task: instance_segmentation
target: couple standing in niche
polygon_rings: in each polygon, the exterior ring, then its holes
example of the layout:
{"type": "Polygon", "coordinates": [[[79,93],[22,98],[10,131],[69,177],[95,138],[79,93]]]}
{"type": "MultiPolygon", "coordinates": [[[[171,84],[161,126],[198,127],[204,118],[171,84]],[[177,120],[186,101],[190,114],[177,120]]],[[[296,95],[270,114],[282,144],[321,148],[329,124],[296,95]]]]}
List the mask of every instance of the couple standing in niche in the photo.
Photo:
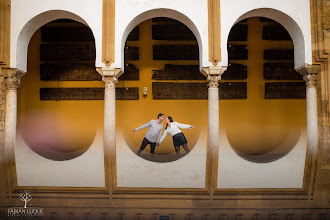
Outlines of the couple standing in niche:
{"type": "Polygon", "coordinates": [[[173,139],[173,144],[178,157],[180,153],[180,147],[181,145],[186,152],[187,153],[191,152],[188,147],[187,141],[182,131],[178,128],[187,129],[194,128],[193,126],[176,122],[175,123],[170,115],[166,119],[166,127],[164,133],[162,135],[163,126],[162,122],[165,118],[164,114],[159,113],[157,119],[149,121],[149,122],[133,130],[133,132],[149,127],[149,128],[143,140],[140,148],[137,153],[137,155],[140,155],[147,145],[150,145],[150,154],[154,154],[155,149],[156,145],[158,147],[162,143],[168,133],[173,139]]]}

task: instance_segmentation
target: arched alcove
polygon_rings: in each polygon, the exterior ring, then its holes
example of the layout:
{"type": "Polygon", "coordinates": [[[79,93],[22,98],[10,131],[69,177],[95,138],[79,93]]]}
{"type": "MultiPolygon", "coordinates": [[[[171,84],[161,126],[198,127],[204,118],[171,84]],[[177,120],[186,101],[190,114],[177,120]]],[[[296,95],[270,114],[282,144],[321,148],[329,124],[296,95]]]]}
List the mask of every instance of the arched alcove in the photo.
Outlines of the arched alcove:
{"type": "MultiPolygon", "coordinates": [[[[255,9],[245,13],[236,19],[232,26],[237,23],[247,18],[252,17],[263,17],[271,19],[277,22],[283,26],[288,32],[292,39],[295,48],[294,55],[294,65],[295,69],[303,66],[307,63],[308,65],[312,63],[311,57],[312,59],[311,52],[310,43],[311,35],[307,36],[303,33],[301,28],[294,19],[293,19],[288,15],[278,10],[269,8],[258,8],[260,9],[255,9]]],[[[222,55],[226,58],[226,54],[222,55]]]]}
{"type": "Polygon", "coordinates": [[[27,29],[21,33],[21,47],[29,39],[27,51],[27,73],[21,78],[21,86],[18,90],[18,124],[19,134],[30,149],[41,156],[50,160],[63,161],[77,158],[89,150],[95,140],[97,130],[102,130],[102,116],[103,112],[102,101],[90,101],[97,98],[93,92],[103,95],[101,76],[96,72],[95,65],[96,50],[94,36],[91,29],[83,23],[70,19],[60,18],[39,27],[30,38],[26,33],[31,32],[35,28],[27,29]],[[102,88],[92,88],[96,86],[102,88]]]}
{"type": "MultiPolygon", "coordinates": [[[[203,47],[201,37],[197,28],[195,25],[188,17],[181,13],[172,9],[162,8],[158,8],[160,9],[155,9],[144,12],[141,14],[135,17],[127,26],[123,34],[121,42],[121,51],[123,55],[126,41],[128,36],[135,27],[142,22],[152,18],[159,17],[164,17],[176,20],[182,23],[190,29],[196,38],[197,42],[198,42],[199,52],[200,70],[202,70],[203,47]]],[[[124,56],[122,56],[122,69],[123,73],[125,71],[124,60],[124,56]]]]}
{"type": "MultiPolygon", "coordinates": [[[[116,122],[117,130],[121,132],[127,146],[121,146],[117,145],[118,152],[124,147],[128,147],[135,153],[137,152],[148,128],[132,133],[132,130],[148,122],[153,119],[157,119],[158,113],[162,113],[166,116],[172,116],[175,121],[186,124],[192,124],[198,128],[187,130],[182,130],[188,140],[188,146],[190,150],[194,148],[199,138],[202,129],[207,129],[207,87],[205,78],[200,72],[200,56],[201,46],[197,37],[189,27],[182,22],[167,16],[163,17],[155,17],[151,19],[144,20],[143,18],[155,16],[153,11],[148,15],[141,15],[132,21],[126,29],[127,34],[123,38],[123,49],[125,70],[123,74],[119,77],[119,81],[116,86],[117,90],[121,95],[125,99],[125,95],[131,90],[136,89],[136,96],[135,100],[125,100],[116,102],[116,122]],[[199,110],[204,111],[203,117],[199,117],[197,111],[199,110]],[[185,94],[179,91],[180,87],[185,89],[185,94]],[[143,95],[144,87],[147,93],[143,95]]],[[[178,159],[181,157],[176,157],[172,139],[168,134],[164,141],[160,146],[155,148],[155,155],[150,155],[148,145],[140,155],[145,159],[155,162],[170,162],[178,159]]],[[[186,153],[181,146],[181,156],[184,156],[186,153]]],[[[166,125],[164,120],[163,125],[163,132],[166,125]]],[[[127,95],[126,99],[130,99],[127,95]]]]}
{"type": "Polygon", "coordinates": [[[220,102],[220,122],[221,128],[226,130],[226,137],[230,145],[239,156],[246,160],[257,163],[267,163],[278,160],[286,155],[294,148],[301,148],[299,140],[306,129],[306,102],[305,83],[301,74],[295,71],[294,66],[295,52],[296,48],[287,30],[280,24],[274,20],[263,17],[248,17],[235,24],[232,28],[228,38],[228,49],[229,65],[227,70],[222,76],[222,81],[231,83],[232,88],[235,83],[240,83],[245,86],[236,87],[236,93],[246,95],[246,99],[237,101],[226,101],[224,100],[220,102]]]}
{"type": "Polygon", "coordinates": [[[81,23],[89,27],[89,26],[84,19],[77,15],[68,11],[58,10],[50,10],[37,15],[27,22],[19,33],[17,40],[16,46],[15,51],[16,49],[16,63],[11,63],[11,67],[15,67],[24,72],[28,71],[27,70],[27,52],[29,43],[34,33],[40,28],[44,25],[52,21],[59,19],[68,19],[76,21],[81,23]]]}

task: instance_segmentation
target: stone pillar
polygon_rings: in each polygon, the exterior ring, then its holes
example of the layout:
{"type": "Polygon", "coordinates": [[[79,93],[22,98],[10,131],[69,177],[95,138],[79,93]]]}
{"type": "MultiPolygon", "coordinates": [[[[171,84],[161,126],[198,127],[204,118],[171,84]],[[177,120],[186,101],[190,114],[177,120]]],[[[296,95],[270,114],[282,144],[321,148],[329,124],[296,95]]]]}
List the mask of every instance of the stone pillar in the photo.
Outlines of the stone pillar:
{"type": "Polygon", "coordinates": [[[7,192],[10,193],[10,188],[12,184],[11,179],[10,171],[15,163],[15,158],[14,149],[16,141],[17,114],[17,90],[20,84],[20,78],[25,74],[17,69],[4,69],[4,73],[6,77],[5,83],[6,85],[6,101],[5,108],[4,143],[4,163],[8,168],[6,169],[7,177],[7,192]]]}
{"type": "Polygon", "coordinates": [[[318,120],[317,97],[317,75],[320,71],[320,67],[317,65],[306,65],[302,67],[297,69],[297,71],[301,73],[304,77],[304,79],[306,82],[306,103],[307,125],[307,135],[308,149],[310,153],[311,154],[315,154],[317,152],[318,144],[318,120]]]}
{"type": "MultiPolygon", "coordinates": [[[[105,85],[104,102],[104,130],[103,134],[104,148],[105,162],[106,172],[108,168],[110,173],[113,173],[112,170],[115,169],[115,160],[114,162],[115,156],[116,136],[115,134],[116,130],[116,126],[115,122],[116,118],[116,106],[115,108],[116,98],[115,85],[118,81],[117,78],[119,77],[120,69],[116,69],[112,67],[106,67],[104,68],[97,68],[97,71],[102,75],[102,79],[105,85]]],[[[109,180],[106,179],[107,185],[109,180]]]]}
{"type": "Polygon", "coordinates": [[[114,76],[103,76],[103,80],[105,85],[104,104],[104,145],[107,146],[114,146],[115,142],[115,115],[116,111],[115,110],[116,94],[115,89],[115,85],[117,82],[117,78],[114,76]]]}
{"type": "Polygon", "coordinates": [[[17,114],[17,88],[19,87],[20,83],[20,78],[25,74],[16,69],[5,69],[5,75],[7,76],[6,81],[6,96],[5,119],[5,125],[4,140],[5,158],[6,162],[15,160],[14,159],[14,153],[13,155],[16,139],[17,114]]]}
{"type": "Polygon", "coordinates": [[[202,68],[207,75],[208,87],[208,142],[209,162],[210,174],[209,183],[209,187],[212,195],[217,186],[218,163],[219,141],[220,132],[219,129],[219,80],[221,79],[221,75],[227,68],[214,66],[215,67],[202,68]]]}

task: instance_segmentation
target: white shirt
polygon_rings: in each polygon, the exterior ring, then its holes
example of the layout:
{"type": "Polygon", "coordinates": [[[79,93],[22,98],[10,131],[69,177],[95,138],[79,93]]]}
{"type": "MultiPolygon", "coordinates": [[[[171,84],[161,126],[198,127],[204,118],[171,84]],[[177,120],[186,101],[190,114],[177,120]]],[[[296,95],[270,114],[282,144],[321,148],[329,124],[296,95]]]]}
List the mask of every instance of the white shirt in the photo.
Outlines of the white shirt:
{"type": "Polygon", "coordinates": [[[191,125],[183,124],[176,122],[171,122],[170,126],[167,126],[167,127],[164,132],[161,138],[159,143],[161,143],[165,138],[167,134],[168,134],[173,137],[175,135],[182,132],[181,131],[179,128],[186,129],[190,129],[192,126],[191,125]]]}
{"type": "Polygon", "coordinates": [[[135,129],[136,131],[139,130],[149,127],[149,128],[145,136],[146,139],[151,142],[159,142],[161,135],[163,127],[163,124],[158,122],[158,120],[152,120],[147,123],[135,129]]]}

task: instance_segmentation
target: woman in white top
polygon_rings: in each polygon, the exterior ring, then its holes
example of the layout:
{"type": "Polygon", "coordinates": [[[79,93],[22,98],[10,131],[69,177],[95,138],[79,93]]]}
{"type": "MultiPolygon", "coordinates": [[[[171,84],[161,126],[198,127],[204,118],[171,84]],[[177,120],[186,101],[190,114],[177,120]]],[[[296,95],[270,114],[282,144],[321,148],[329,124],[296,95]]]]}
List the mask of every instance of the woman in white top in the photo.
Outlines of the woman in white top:
{"type": "Polygon", "coordinates": [[[178,128],[187,129],[194,128],[193,126],[185,124],[182,124],[177,122],[173,122],[173,120],[171,116],[168,116],[166,119],[166,123],[167,125],[163,134],[160,140],[159,144],[164,140],[167,134],[169,134],[171,137],[172,135],[174,147],[176,151],[176,155],[178,156],[180,152],[180,145],[182,145],[182,146],[186,152],[187,153],[191,152],[190,151],[187,144],[187,141],[184,135],[180,129],[178,128]]]}

